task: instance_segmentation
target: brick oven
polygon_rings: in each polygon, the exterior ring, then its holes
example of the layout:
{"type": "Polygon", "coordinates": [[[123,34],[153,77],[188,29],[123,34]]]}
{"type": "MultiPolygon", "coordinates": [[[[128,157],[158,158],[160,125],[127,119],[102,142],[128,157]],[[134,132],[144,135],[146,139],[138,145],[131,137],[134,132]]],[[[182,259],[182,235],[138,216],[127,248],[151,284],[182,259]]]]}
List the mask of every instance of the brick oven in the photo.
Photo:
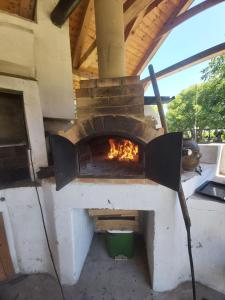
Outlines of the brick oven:
{"type": "Polygon", "coordinates": [[[174,133],[163,135],[163,130],[156,128],[156,120],[152,117],[144,117],[144,91],[138,76],[118,78],[89,80],[80,82],[80,89],[76,90],[77,102],[77,120],[75,125],[71,129],[66,132],[60,132],[60,136],[51,136],[50,140],[53,154],[57,190],[59,190],[74,178],[146,178],[151,179],[168,187],[178,191],[180,183],[180,165],[181,159],[182,137],[182,133],[174,133]]]}

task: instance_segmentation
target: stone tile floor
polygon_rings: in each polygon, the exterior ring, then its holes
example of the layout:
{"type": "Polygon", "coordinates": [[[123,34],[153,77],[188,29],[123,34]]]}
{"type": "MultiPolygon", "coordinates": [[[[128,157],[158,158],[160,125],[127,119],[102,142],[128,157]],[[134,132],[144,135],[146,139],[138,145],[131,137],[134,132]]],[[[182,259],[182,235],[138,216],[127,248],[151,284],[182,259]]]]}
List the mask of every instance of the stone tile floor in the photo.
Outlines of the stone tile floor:
{"type": "MultiPolygon", "coordinates": [[[[90,251],[87,258],[78,284],[73,286],[64,286],[64,292],[67,300],[148,300],[192,300],[191,286],[190,282],[184,283],[172,291],[161,293],[153,292],[150,288],[149,277],[144,248],[141,240],[137,240],[137,247],[134,259],[116,261],[108,257],[107,253],[105,249],[104,240],[101,235],[95,235],[90,251]]],[[[55,279],[48,275],[44,274],[35,274],[37,275],[22,276],[8,283],[0,285],[0,300],[62,300],[59,288],[55,279]]],[[[197,285],[198,300],[225,300],[225,295],[219,293],[200,284],[197,285]]]]}

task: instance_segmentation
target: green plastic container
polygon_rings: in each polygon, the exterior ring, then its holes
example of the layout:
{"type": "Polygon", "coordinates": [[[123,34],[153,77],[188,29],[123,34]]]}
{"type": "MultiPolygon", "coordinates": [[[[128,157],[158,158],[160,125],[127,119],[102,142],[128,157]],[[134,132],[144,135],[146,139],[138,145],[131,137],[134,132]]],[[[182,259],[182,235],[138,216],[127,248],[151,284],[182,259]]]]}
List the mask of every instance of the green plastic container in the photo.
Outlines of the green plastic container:
{"type": "Polygon", "coordinates": [[[110,230],[112,231],[107,231],[106,236],[107,249],[109,256],[113,257],[114,258],[118,256],[124,256],[128,258],[132,258],[134,254],[134,235],[133,231],[128,231],[110,230]]]}

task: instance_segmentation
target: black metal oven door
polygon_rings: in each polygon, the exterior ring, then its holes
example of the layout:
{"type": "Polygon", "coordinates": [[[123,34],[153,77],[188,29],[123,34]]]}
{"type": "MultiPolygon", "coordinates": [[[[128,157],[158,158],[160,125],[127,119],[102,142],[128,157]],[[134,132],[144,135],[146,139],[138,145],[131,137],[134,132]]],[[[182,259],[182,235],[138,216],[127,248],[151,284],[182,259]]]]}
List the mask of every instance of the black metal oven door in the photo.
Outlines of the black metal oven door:
{"type": "Polygon", "coordinates": [[[176,132],[174,133],[169,133],[158,137],[153,140],[146,145],[146,158],[145,167],[146,177],[158,183],[176,191],[179,191],[181,180],[181,166],[182,144],[182,132],[176,132]]]}
{"type": "Polygon", "coordinates": [[[56,183],[56,190],[58,191],[61,189],[71,181],[75,178],[77,177],[77,170],[78,166],[77,159],[77,147],[67,139],[63,137],[57,135],[54,135],[50,136],[50,146],[52,151],[54,166],[54,171],[56,183]]]}

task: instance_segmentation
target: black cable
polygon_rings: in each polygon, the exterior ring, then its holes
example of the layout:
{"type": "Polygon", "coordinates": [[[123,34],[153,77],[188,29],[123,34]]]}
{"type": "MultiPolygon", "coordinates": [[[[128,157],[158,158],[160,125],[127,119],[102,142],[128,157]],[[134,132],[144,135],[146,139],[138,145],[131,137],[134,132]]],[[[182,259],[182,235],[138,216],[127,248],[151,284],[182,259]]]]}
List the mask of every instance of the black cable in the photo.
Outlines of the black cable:
{"type": "MultiPolygon", "coordinates": [[[[58,284],[60,288],[61,294],[63,300],[66,300],[66,297],[65,297],[62,285],[60,281],[59,275],[57,270],[56,267],[54,260],[53,254],[51,249],[49,240],[46,226],[44,218],[43,210],[42,207],[38,190],[37,186],[35,184],[35,188],[37,196],[38,202],[40,209],[42,221],[43,227],[45,234],[47,245],[49,252],[52,263],[57,280],[58,284]]],[[[32,151],[30,148],[30,158],[34,180],[36,179],[33,162],[32,155],[32,151]]]]}

